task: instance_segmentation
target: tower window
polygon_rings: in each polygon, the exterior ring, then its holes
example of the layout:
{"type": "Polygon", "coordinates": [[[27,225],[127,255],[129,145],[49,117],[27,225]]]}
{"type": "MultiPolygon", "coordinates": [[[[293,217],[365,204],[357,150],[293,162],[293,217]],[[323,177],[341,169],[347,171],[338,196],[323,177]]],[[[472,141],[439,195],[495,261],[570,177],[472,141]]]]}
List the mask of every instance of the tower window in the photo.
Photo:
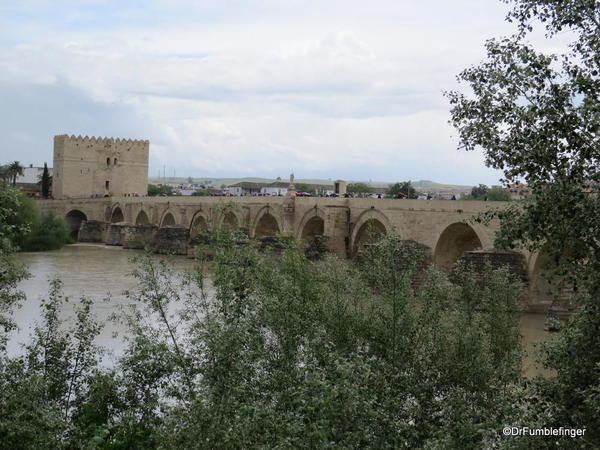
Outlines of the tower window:
{"type": "Polygon", "coordinates": [[[109,188],[109,181],[105,181],[105,189],[108,190],[109,188]]]}
{"type": "Polygon", "coordinates": [[[113,164],[116,165],[117,163],[117,158],[114,158],[113,164]]]}
{"type": "Polygon", "coordinates": [[[110,164],[110,158],[107,158],[106,161],[107,166],[111,165],[110,164]]]}

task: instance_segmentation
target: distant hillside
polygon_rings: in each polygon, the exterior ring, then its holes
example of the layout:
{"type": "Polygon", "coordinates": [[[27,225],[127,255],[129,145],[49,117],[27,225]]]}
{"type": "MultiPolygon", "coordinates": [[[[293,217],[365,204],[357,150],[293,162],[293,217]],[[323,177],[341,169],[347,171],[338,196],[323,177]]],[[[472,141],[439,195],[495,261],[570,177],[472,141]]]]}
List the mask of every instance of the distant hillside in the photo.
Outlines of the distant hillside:
{"type": "MultiPolygon", "coordinates": [[[[245,182],[268,183],[278,181],[288,181],[288,179],[276,180],[276,179],[256,177],[228,178],[191,177],[192,179],[192,183],[199,184],[210,184],[218,186],[235,184],[241,182],[245,182]]],[[[148,181],[160,183],[188,183],[188,177],[168,177],[166,178],[150,177],[148,181]]],[[[295,183],[322,184],[329,184],[333,185],[333,181],[324,179],[295,179],[295,183]]]]}
{"type": "Polygon", "coordinates": [[[420,180],[418,181],[413,181],[412,184],[417,190],[426,191],[431,191],[450,190],[458,192],[470,192],[473,186],[461,185],[455,185],[438,183],[433,181],[427,180],[420,180]]]}
{"type": "MultiPolygon", "coordinates": [[[[432,192],[449,191],[459,193],[469,193],[473,186],[445,184],[436,182],[429,180],[410,181],[417,191],[432,192]]],[[[211,184],[217,186],[227,186],[241,182],[271,183],[278,180],[269,178],[253,177],[231,178],[226,178],[192,177],[192,183],[199,184],[211,184]]],[[[170,177],[164,178],[152,177],[148,180],[153,182],[182,183],[186,183],[190,180],[186,177],[170,177]]],[[[333,185],[333,180],[329,179],[296,179],[295,182],[298,183],[333,185]]],[[[368,181],[367,184],[373,187],[386,187],[396,182],[376,181],[368,181]]],[[[355,182],[359,180],[352,180],[351,182],[355,182]]],[[[287,181],[287,178],[280,181],[287,181]]]]}

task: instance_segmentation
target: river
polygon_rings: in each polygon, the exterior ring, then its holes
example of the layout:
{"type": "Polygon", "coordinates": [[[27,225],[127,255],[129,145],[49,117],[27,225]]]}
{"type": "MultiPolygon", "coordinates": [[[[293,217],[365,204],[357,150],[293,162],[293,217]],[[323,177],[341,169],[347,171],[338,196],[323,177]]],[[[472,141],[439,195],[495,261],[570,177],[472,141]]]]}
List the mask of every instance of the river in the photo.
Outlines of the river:
{"type": "MultiPolygon", "coordinates": [[[[98,344],[110,350],[113,355],[106,360],[110,360],[121,353],[124,346],[122,338],[127,332],[123,325],[109,320],[110,315],[120,306],[132,303],[123,292],[136,287],[136,280],[130,275],[135,267],[132,257],[142,255],[143,251],[127,250],[119,247],[96,244],[74,244],[57,251],[29,253],[21,253],[17,255],[17,260],[27,265],[32,277],[20,283],[20,288],[25,292],[27,299],[20,309],[16,310],[14,316],[20,331],[13,333],[9,342],[9,353],[14,354],[18,352],[22,344],[28,341],[32,326],[40,316],[40,299],[47,295],[49,288],[49,279],[58,278],[62,280],[64,294],[70,297],[71,301],[66,304],[61,312],[63,318],[67,319],[72,316],[76,300],[83,295],[94,300],[93,312],[104,327],[97,340],[98,344]]],[[[526,354],[523,364],[525,374],[529,376],[544,372],[535,363],[535,352],[536,344],[549,338],[552,335],[544,330],[544,315],[526,313],[521,316],[520,327],[526,354]]],[[[183,271],[193,268],[194,261],[185,257],[168,257],[172,268],[183,271]]]]}

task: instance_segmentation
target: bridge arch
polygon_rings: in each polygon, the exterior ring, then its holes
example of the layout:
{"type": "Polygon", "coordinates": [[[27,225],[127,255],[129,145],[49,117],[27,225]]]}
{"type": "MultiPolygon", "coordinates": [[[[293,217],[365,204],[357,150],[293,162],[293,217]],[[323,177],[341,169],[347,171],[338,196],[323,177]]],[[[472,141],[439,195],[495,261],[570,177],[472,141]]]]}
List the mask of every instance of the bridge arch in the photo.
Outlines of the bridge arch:
{"type": "Polygon", "coordinates": [[[560,266],[560,258],[553,257],[544,246],[533,256],[530,266],[529,275],[529,303],[537,305],[549,305],[557,301],[567,301],[573,296],[573,284],[567,281],[557,270],[560,266]]]}
{"type": "Polygon", "coordinates": [[[221,215],[219,223],[220,227],[231,229],[236,229],[240,227],[241,222],[239,218],[236,213],[232,211],[229,211],[221,215]]]}
{"type": "Polygon", "coordinates": [[[79,229],[83,221],[87,220],[86,214],[81,211],[77,209],[73,209],[68,212],[65,216],[65,220],[67,227],[70,231],[71,238],[77,239],[79,229]]]}
{"type": "Polygon", "coordinates": [[[163,214],[163,215],[160,222],[160,227],[175,225],[176,225],[175,215],[174,217],[173,213],[168,210],[163,214]]]}
{"type": "Polygon", "coordinates": [[[141,210],[138,214],[135,223],[137,225],[146,225],[150,223],[149,218],[145,211],[143,210],[141,210]]]}
{"type": "Polygon", "coordinates": [[[192,218],[189,231],[190,239],[196,237],[200,232],[207,231],[209,227],[209,222],[207,218],[203,212],[197,211],[192,218]]]}
{"type": "Polygon", "coordinates": [[[252,228],[254,237],[265,237],[274,236],[282,231],[281,223],[279,218],[271,212],[271,208],[268,206],[264,206],[258,213],[255,218],[253,227],[252,228]]]}
{"type": "Polygon", "coordinates": [[[321,208],[314,208],[305,213],[296,232],[297,239],[309,241],[315,236],[320,235],[324,235],[326,214],[321,208]]]}
{"type": "Polygon", "coordinates": [[[454,264],[460,259],[465,252],[481,249],[483,249],[482,240],[473,227],[463,222],[456,222],[447,226],[440,235],[437,241],[434,252],[434,264],[445,269],[451,269],[454,264]]]}
{"type": "Polygon", "coordinates": [[[123,212],[120,206],[115,206],[117,207],[114,207],[111,214],[110,221],[111,223],[115,223],[124,222],[125,220],[123,212]]]}
{"type": "Polygon", "coordinates": [[[362,245],[376,242],[392,228],[391,223],[387,216],[377,209],[370,209],[363,212],[358,218],[353,227],[350,239],[351,249],[351,256],[355,256],[362,245]]]}

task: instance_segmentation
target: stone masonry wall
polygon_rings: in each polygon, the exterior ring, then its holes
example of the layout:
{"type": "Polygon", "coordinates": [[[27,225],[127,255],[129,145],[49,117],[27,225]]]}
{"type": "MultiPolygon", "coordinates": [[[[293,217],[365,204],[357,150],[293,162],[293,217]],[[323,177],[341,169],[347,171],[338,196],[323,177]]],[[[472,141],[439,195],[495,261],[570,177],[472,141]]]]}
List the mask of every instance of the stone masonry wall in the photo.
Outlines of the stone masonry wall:
{"type": "Polygon", "coordinates": [[[147,193],[149,141],[145,140],[136,140],[59,135],[54,137],[53,196],[56,199],[143,195],[147,193]]]}
{"type": "Polygon", "coordinates": [[[119,246],[123,245],[123,230],[126,226],[126,224],[109,224],[106,234],[105,243],[108,245],[112,245],[119,246]]]}
{"type": "Polygon", "coordinates": [[[146,246],[151,244],[154,235],[157,229],[157,227],[153,225],[128,225],[123,228],[122,232],[123,236],[122,241],[123,248],[134,249],[144,249],[146,246]]]}
{"type": "Polygon", "coordinates": [[[103,221],[91,220],[86,221],[82,221],[80,227],[78,234],[78,242],[104,242],[106,230],[107,230],[107,223],[103,221]]]}
{"type": "Polygon", "coordinates": [[[487,260],[491,264],[492,268],[499,268],[503,266],[507,266],[510,272],[523,282],[527,282],[528,278],[526,268],[525,259],[522,253],[507,251],[493,251],[478,250],[465,252],[460,260],[474,266],[475,270],[478,272],[482,272],[487,260]]]}
{"type": "Polygon", "coordinates": [[[150,246],[153,251],[157,253],[187,255],[188,248],[189,232],[187,228],[175,225],[176,226],[167,226],[159,228],[153,235],[150,246]]]}

